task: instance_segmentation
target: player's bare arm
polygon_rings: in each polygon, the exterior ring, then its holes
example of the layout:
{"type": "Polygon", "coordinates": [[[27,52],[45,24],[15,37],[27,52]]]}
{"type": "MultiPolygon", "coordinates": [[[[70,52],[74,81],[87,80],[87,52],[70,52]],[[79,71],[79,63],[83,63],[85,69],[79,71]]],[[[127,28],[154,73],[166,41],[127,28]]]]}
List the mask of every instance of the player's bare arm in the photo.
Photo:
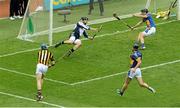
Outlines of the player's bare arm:
{"type": "Polygon", "coordinates": [[[145,18],[149,17],[147,15],[139,14],[133,14],[134,17],[145,18]]]}

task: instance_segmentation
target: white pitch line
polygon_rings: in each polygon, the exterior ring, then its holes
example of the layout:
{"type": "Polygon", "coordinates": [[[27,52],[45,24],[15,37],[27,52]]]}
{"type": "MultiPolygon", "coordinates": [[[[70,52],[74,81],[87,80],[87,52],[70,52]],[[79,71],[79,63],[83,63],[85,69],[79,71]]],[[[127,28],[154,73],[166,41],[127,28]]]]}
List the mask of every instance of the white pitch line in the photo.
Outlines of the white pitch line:
{"type": "MultiPolygon", "coordinates": [[[[4,92],[1,92],[0,90],[0,94],[12,97],[24,100],[35,102],[38,102],[36,100],[29,98],[17,95],[4,92]]],[[[64,107],[56,104],[45,102],[45,101],[41,101],[38,103],[40,103],[51,106],[52,107],[53,107],[66,108],[64,107]]]]}
{"type": "MultiPolygon", "coordinates": [[[[38,50],[40,48],[33,48],[35,49],[31,49],[20,51],[19,51],[12,53],[1,55],[0,54],[0,58],[4,57],[11,56],[18,54],[25,53],[38,50]]],[[[117,31],[112,33],[108,33],[96,36],[95,38],[101,38],[102,37],[115,35],[125,33],[130,31],[132,30],[127,29],[129,30],[117,31]]],[[[156,24],[157,26],[170,23],[178,21],[179,20],[172,20],[170,21],[164,22],[156,24]]],[[[138,27],[136,30],[144,28],[146,26],[141,26],[143,27],[138,27]]],[[[86,39],[81,39],[84,40],[88,40],[86,39]]]]}
{"type": "MultiPolygon", "coordinates": [[[[45,78],[45,80],[50,81],[56,83],[58,83],[68,85],[74,86],[75,85],[86,83],[99,80],[104,79],[115,76],[121,75],[127,73],[127,71],[122,72],[118,73],[117,73],[101,77],[91,79],[83,81],[72,83],[71,84],[64,82],[56,80],[45,78]]],[[[170,64],[172,64],[180,62],[180,58],[179,60],[175,60],[170,62],[163,63],[155,65],[149,66],[142,68],[140,69],[142,70],[146,70],[147,69],[159,67],[164,66],[170,64]]],[[[0,70],[2,70],[17,74],[25,76],[32,77],[34,78],[36,76],[32,75],[23,73],[13,70],[11,70],[4,68],[0,67],[0,70]]]]}
{"type": "Polygon", "coordinates": [[[16,52],[2,55],[0,55],[0,58],[14,55],[28,52],[39,50],[39,48],[33,48],[35,49],[30,49],[16,52]]]}
{"type": "MultiPolygon", "coordinates": [[[[70,85],[74,86],[75,85],[82,84],[90,82],[104,79],[115,76],[121,75],[126,73],[129,71],[126,71],[118,73],[105,76],[101,77],[95,78],[88,80],[77,82],[70,84],[70,85]]],[[[169,62],[159,64],[145,67],[143,68],[140,69],[142,70],[146,70],[147,69],[159,67],[164,66],[170,64],[172,64],[180,62],[180,58],[179,60],[177,60],[169,62]]]]}
{"type": "MultiPolygon", "coordinates": [[[[9,72],[21,75],[34,78],[37,76],[34,75],[28,74],[21,72],[13,70],[11,70],[6,68],[0,67],[0,70],[8,71],[9,72]]],[[[69,83],[57,80],[47,78],[43,78],[46,80],[51,82],[58,83],[66,85],[71,85],[69,83]]]]}

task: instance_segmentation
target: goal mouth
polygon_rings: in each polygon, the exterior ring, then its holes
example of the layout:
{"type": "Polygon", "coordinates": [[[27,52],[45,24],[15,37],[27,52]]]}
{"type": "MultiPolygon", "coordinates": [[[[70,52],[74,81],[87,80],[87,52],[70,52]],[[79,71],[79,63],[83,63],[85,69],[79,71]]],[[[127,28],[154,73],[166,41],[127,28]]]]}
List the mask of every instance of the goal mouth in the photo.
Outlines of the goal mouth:
{"type": "MultiPolygon", "coordinates": [[[[91,13],[89,13],[89,7],[88,0],[76,1],[72,1],[71,4],[76,4],[81,3],[84,5],[76,5],[75,7],[71,7],[69,8],[69,4],[68,2],[63,5],[63,6],[68,7],[68,8],[58,8],[58,10],[56,5],[52,6],[50,0],[29,0],[29,2],[24,17],[21,27],[19,32],[18,39],[25,40],[31,40],[35,42],[34,38],[37,37],[43,37],[44,35],[44,40],[42,39],[38,41],[41,41],[48,40],[50,44],[54,42],[52,41],[56,41],[53,36],[53,33],[63,32],[66,31],[70,31],[74,28],[74,24],[76,24],[82,16],[88,16],[90,20],[89,19],[89,24],[97,24],[112,21],[114,20],[112,13],[115,12],[122,17],[119,18],[122,18],[127,15],[132,16],[133,13],[137,13],[141,10],[139,9],[147,8],[149,9],[151,13],[153,13],[157,14],[158,9],[168,10],[170,4],[172,0],[143,0],[145,1],[139,0],[134,1],[118,0],[105,0],[103,3],[105,6],[103,11],[102,6],[99,10],[99,6],[98,2],[94,2],[94,10],[91,10],[91,13]],[[65,19],[63,18],[67,18],[67,22],[63,21],[65,19]],[[101,17],[101,12],[103,13],[101,17]]],[[[177,15],[172,12],[170,16],[173,15],[177,15]]],[[[116,14],[113,15],[116,16],[116,14]]]]}

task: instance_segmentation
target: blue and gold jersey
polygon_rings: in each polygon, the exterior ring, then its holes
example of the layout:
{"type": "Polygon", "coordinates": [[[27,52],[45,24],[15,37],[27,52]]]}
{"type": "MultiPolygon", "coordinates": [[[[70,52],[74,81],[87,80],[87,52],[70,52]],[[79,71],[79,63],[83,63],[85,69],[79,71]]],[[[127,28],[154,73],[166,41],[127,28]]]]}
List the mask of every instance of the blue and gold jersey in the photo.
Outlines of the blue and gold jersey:
{"type": "Polygon", "coordinates": [[[140,51],[135,51],[135,53],[134,51],[132,55],[130,55],[130,66],[131,64],[130,68],[132,68],[136,67],[136,66],[138,62],[138,60],[142,60],[142,55],[140,51]]]}
{"type": "Polygon", "coordinates": [[[155,27],[156,27],[156,26],[151,14],[149,12],[147,15],[147,18],[143,18],[143,22],[146,22],[146,24],[148,28],[155,27]]]}

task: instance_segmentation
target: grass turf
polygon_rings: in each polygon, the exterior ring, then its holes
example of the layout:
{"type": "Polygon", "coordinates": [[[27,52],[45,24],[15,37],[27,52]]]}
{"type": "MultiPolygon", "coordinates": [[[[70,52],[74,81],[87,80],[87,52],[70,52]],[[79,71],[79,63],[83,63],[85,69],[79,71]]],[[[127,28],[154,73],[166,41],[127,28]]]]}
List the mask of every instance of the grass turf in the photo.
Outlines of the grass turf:
{"type": "MultiPolygon", "coordinates": [[[[86,83],[74,85],[74,86],[57,83],[49,81],[45,81],[43,91],[45,97],[45,101],[67,107],[78,107],[82,106],[87,107],[103,107],[107,106],[111,107],[130,106],[152,106],[165,107],[180,106],[180,99],[179,95],[180,87],[176,85],[180,85],[179,77],[180,79],[179,63],[176,63],[149,69],[143,71],[143,76],[144,80],[157,90],[157,94],[152,94],[146,90],[139,87],[135,80],[131,83],[129,88],[123,97],[118,96],[116,93],[116,89],[122,86],[125,74],[86,83]]],[[[127,71],[129,67],[129,55],[131,52],[131,48],[139,32],[144,29],[141,29],[130,32],[97,38],[93,41],[83,41],[83,46],[69,58],[63,59],[54,67],[49,70],[46,76],[51,79],[62,81],[69,83],[73,83],[122,72],[127,71]]],[[[155,36],[146,39],[147,50],[143,51],[143,62],[142,67],[145,67],[180,59],[179,54],[180,37],[178,35],[180,26],[178,21],[157,26],[157,32],[155,36]]],[[[34,78],[12,73],[4,70],[0,70],[0,91],[14,94],[34,99],[36,91],[36,82],[34,78]]],[[[10,56],[0,58],[0,66],[9,69],[32,75],[34,75],[35,67],[36,67],[37,51],[30,52],[10,56]]],[[[38,47],[40,44],[21,41],[16,39],[15,36],[17,33],[20,21],[13,22],[14,27],[11,28],[12,32],[8,32],[10,28],[4,28],[0,32],[4,37],[1,37],[0,41],[2,45],[0,48],[1,50],[1,55],[21,50],[38,47]]],[[[48,106],[40,103],[28,101],[7,96],[0,94],[0,107],[8,107],[13,106],[15,107],[48,106]]],[[[128,29],[123,24],[112,21],[114,22],[103,23],[104,27],[102,32],[99,35],[128,29]]],[[[57,58],[66,52],[71,46],[64,45],[56,50],[51,49],[54,53],[55,57],[57,58]]],[[[68,32],[63,32],[65,33],[54,34],[56,43],[59,39],[63,39],[68,32]]],[[[139,20],[137,19],[132,18],[124,20],[133,25],[139,20]]],[[[12,25],[12,22],[5,20],[0,20],[1,26],[5,24],[12,25]]],[[[156,20],[157,23],[163,22],[160,20],[156,20]]],[[[100,25],[92,25],[96,27],[100,25]]]]}

